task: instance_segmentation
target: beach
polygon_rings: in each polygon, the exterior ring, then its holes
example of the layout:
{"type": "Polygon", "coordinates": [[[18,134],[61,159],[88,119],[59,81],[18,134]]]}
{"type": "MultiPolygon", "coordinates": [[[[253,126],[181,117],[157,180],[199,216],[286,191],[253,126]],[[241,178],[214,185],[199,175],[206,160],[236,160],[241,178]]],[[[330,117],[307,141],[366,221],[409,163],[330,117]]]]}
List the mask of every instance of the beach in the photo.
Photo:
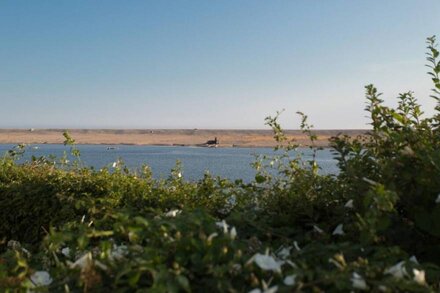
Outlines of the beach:
{"type": "MultiPolygon", "coordinates": [[[[219,143],[218,147],[272,147],[276,145],[272,130],[230,130],[208,129],[70,129],[68,131],[77,144],[99,144],[116,145],[120,144],[135,145],[196,146],[204,146],[207,141],[217,138],[219,143]]],[[[60,144],[64,142],[63,133],[65,129],[0,129],[0,144],[60,144]]],[[[318,137],[315,143],[316,146],[325,147],[329,145],[329,139],[339,134],[345,134],[354,137],[358,135],[362,135],[367,130],[315,130],[314,132],[318,137]]],[[[287,130],[285,133],[289,139],[293,139],[299,144],[305,146],[309,146],[310,142],[309,138],[299,130],[287,130]]]]}

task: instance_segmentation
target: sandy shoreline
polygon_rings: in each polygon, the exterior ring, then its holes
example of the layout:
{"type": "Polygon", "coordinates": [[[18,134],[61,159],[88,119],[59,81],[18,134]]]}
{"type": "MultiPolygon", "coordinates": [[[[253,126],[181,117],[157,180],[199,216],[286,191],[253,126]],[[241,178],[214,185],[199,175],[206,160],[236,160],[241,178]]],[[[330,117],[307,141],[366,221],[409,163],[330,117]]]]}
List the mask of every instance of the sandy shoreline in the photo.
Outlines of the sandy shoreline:
{"type": "MultiPolygon", "coordinates": [[[[69,129],[69,133],[75,140],[77,144],[103,144],[114,145],[118,144],[135,145],[194,146],[203,145],[207,140],[211,140],[217,137],[219,141],[219,147],[272,147],[276,145],[271,130],[222,130],[212,129],[208,130],[200,129],[130,129],[69,129]]],[[[37,129],[33,130],[13,129],[0,129],[0,144],[17,144],[21,143],[30,144],[60,144],[64,142],[63,129],[37,129]]],[[[315,130],[318,137],[317,146],[328,146],[328,141],[330,137],[335,136],[341,133],[349,135],[353,137],[365,133],[365,130],[315,130]]],[[[302,145],[307,145],[311,144],[306,135],[297,130],[287,130],[286,133],[289,138],[294,138],[296,142],[302,145]]]]}

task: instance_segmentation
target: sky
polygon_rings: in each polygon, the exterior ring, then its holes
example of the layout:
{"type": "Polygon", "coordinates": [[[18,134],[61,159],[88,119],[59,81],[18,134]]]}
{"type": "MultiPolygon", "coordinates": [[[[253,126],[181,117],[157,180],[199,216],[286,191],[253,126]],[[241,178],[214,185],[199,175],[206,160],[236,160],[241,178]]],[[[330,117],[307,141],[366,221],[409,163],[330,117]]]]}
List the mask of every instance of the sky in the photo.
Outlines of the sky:
{"type": "Polygon", "coordinates": [[[0,128],[184,128],[265,129],[264,118],[285,108],[280,120],[284,128],[297,129],[300,123],[295,111],[304,111],[316,129],[345,129],[368,128],[365,107],[364,86],[371,83],[377,86],[387,103],[392,106],[398,93],[413,90],[428,115],[435,104],[429,97],[431,85],[425,65],[425,38],[435,34],[440,35],[440,0],[268,0],[176,1],[54,0],[0,0],[0,128]]]}

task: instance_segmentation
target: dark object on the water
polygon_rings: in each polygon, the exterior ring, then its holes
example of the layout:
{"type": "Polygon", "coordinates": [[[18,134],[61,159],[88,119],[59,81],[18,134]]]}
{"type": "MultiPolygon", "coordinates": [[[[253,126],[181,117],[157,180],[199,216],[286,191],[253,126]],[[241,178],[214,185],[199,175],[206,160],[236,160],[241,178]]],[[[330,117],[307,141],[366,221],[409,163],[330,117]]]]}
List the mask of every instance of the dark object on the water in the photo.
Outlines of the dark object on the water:
{"type": "Polygon", "coordinates": [[[214,140],[208,140],[206,143],[206,145],[211,146],[217,146],[219,143],[219,141],[216,136],[214,140]]]}

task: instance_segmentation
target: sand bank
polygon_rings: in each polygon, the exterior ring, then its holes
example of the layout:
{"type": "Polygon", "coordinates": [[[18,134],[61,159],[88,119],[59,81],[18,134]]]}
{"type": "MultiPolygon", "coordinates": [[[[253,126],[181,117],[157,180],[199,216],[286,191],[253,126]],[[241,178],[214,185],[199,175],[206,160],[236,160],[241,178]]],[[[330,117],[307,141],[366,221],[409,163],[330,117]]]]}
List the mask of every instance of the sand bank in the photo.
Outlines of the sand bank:
{"type": "MultiPolygon", "coordinates": [[[[205,130],[193,129],[189,130],[155,129],[132,130],[104,129],[70,129],[69,132],[78,144],[122,144],[145,145],[171,145],[194,146],[204,144],[207,140],[211,140],[217,137],[221,147],[272,147],[276,145],[271,130],[205,130]]],[[[62,134],[64,130],[60,129],[37,129],[33,130],[13,129],[0,129],[0,143],[5,144],[16,144],[20,143],[33,144],[40,144],[47,143],[54,144],[63,143],[64,139],[62,134]]],[[[328,146],[328,141],[330,137],[337,135],[341,133],[354,136],[365,133],[365,130],[316,130],[315,132],[318,136],[317,146],[328,146]]],[[[299,144],[306,145],[311,144],[306,135],[297,130],[289,130],[285,132],[289,138],[294,138],[299,144]]]]}

